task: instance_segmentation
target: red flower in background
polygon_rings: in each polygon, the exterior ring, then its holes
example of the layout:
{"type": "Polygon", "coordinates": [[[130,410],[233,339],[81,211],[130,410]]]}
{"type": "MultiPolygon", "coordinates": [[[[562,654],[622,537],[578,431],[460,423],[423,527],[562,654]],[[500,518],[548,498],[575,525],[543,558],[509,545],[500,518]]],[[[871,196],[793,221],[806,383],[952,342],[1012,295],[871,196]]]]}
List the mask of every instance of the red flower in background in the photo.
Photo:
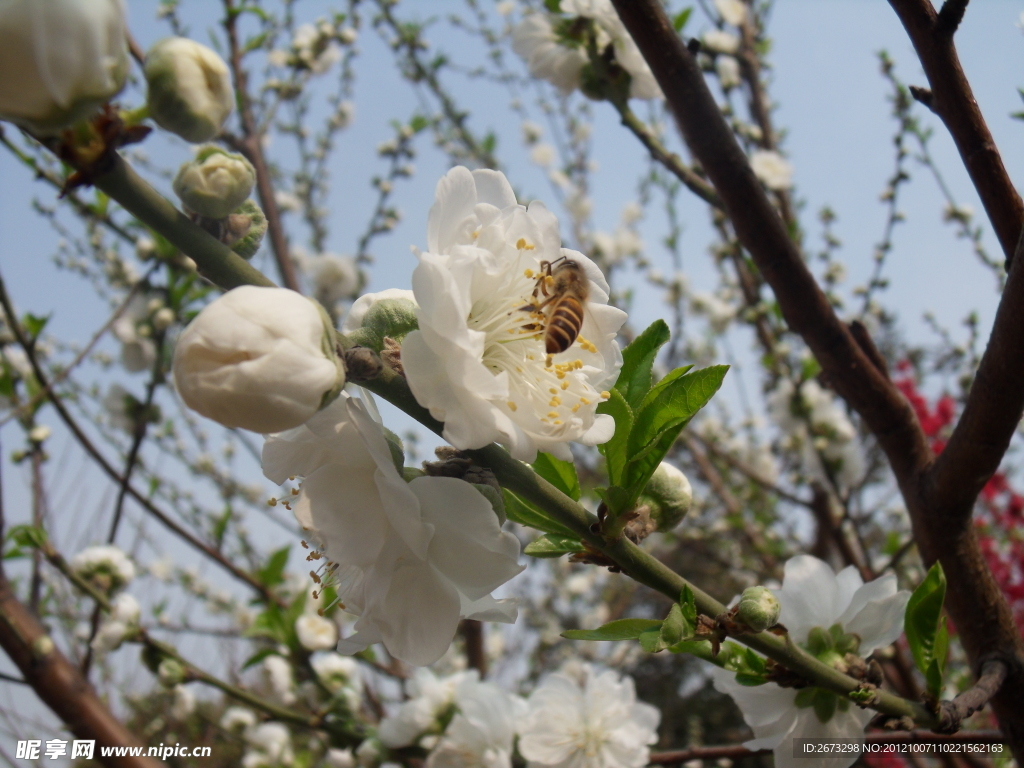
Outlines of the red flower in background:
{"type": "MultiPolygon", "coordinates": [[[[980,492],[975,520],[980,547],[990,569],[1013,612],[1018,629],[1024,635],[1024,524],[1024,495],[1015,491],[1005,473],[1000,470],[993,475],[980,492]]],[[[932,408],[917,388],[912,367],[908,361],[902,361],[897,366],[898,376],[893,382],[911,404],[934,453],[940,454],[946,445],[944,429],[952,423],[956,414],[956,401],[949,395],[941,396],[932,408]]],[[[887,765],[868,761],[877,768],[891,768],[887,765]]]]}

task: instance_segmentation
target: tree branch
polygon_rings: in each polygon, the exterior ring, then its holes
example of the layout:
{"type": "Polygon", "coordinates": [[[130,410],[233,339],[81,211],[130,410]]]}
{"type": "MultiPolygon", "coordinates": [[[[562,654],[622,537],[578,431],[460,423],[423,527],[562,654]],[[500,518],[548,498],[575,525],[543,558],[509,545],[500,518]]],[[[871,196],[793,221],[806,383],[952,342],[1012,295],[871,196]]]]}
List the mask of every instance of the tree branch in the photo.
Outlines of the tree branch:
{"type": "Polygon", "coordinates": [[[6,578],[0,575],[0,644],[44,703],[63,721],[77,738],[97,741],[96,758],[111,768],[159,768],[162,762],[146,757],[100,757],[99,746],[143,746],[141,742],[113,715],[78,670],[57,648],[45,629],[17,598],[6,578]]]}
{"type": "Polygon", "coordinates": [[[926,105],[943,120],[953,139],[999,240],[1006,258],[1009,272],[1024,218],[1024,203],[1011,182],[1000,155],[961,66],[953,41],[953,35],[967,5],[967,0],[946,0],[940,12],[936,12],[930,0],[889,0],[913,43],[930,85],[930,95],[926,105]]]}
{"type": "Polygon", "coordinates": [[[962,721],[981,709],[996,695],[1006,679],[1009,671],[1007,664],[1001,660],[991,659],[983,664],[978,679],[972,687],[958,695],[951,701],[940,702],[939,711],[939,725],[935,730],[940,733],[953,734],[960,729],[962,721]]]}

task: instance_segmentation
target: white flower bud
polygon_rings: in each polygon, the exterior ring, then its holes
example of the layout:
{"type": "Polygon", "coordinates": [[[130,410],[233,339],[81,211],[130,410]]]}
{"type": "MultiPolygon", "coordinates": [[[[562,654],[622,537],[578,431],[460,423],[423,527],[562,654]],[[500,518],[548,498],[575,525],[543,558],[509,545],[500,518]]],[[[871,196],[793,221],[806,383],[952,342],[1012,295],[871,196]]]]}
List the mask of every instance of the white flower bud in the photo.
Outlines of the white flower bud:
{"type": "Polygon", "coordinates": [[[758,632],[766,630],[778,623],[781,608],[778,600],[770,590],[762,586],[754,586],[744,590],[737,608],[737,618],[751,629],[758,632]]]}
{"type": "Polygon", "coordinates": [[[116,95],[124,85],[129,68],[123,3],[119,0],[4,0],[0,6],[0,119],[9,120],[39,133],[54,133],[90,116],[98,107],[116,95]]]}
{"type": "Polygon", "coordinates": [[[174,658],[164,658],[158,666],[157,675],[159,682],[164,686],[170,688],[179,684],[184,680],[185,670],[182,664],[174,658]]]}
{"type": "Polygon", "coordinates": [[[335,352],[334,331],[329,318],[318,304],[288,289],[244,286],[229,291],[200,312],[179,337],[172,366],[176,388],[188,407],[228,427],[237,427],[263,433],[278,432],[299,426],[338,395],[346,380],[343,367],[335,352]]]}
{"type": "Polygon", "coordinates": [[[210,140],[216,135],[234,107],[235,99],[227,65],[212,49],[186,38],[173,37],[162,40],[152,47],[145,58],[144,71],[148,85],[147,102],[150,115],[159,126],[190,142],[197,143],[210,140]]]}
{"type": "Polygon", "coordinates": [[[175,311],[167,307],[163,307],[156,311],[152,320],[154,328],[158,331],[163,331],[170,327],[174,322],[176,318],[175,311]]]}
{"type": "Polygon", "coordinates": [[[655,524],[655,529],[664,532],[671,530],[680,522],[690,509],[692,502],[692,490],[689,481],[681,471],[667,462],[662,462],[652,476],[642,495],[641,500],[649,505],[651,519],[655,524]]]}
{"type": "Polygon", "coordinates": [[[268,223],[264,213],[252,199],[248,199],[226,219],[227,236],[225,241],[235,253],[247,260],[251,259],[257,252],[267,231],[268,223]]]}
{"type": "Polygon", "coordinates": [[[205,145],[197,151],[195,158],[181,166],[173,182],[173,189],[187,209],[208,219],[224,219],[245,203],[256,181],[255,170],[249,161],[240,154],[228,152],[214,145],[205,145]]]}
{"type": "Polygon", "coordinates": [[[388,337],[400,340],[413,329],[417,328],[415,296],[412,291],[401,289],[386,289],[382,291],[362,295],[354,302],[342,325],[342,332],[347,335],[354,335],[360,343],[379,351],[383,346],[383,338],[388,337]]]}
{"type": "Polygon", "coordinates": [[[295,622],[295,631],[300,644],[308,651],[315,651],[332,649],[337,645],[338,639],[337,625],[331,620],[313,613],[304,613],[295,622]]]}

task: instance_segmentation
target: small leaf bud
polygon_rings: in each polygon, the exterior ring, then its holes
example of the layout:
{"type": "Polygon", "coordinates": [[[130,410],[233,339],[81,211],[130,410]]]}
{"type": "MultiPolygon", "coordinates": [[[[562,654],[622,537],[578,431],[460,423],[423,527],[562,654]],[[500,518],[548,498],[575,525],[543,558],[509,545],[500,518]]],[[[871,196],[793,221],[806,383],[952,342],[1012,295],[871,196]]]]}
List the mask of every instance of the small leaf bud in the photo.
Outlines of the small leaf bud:
{"type": "Polygon", "coordinates": [[[245,203],[255,184],[256,176],[253,166],[240,154],[228,152],[214,145],[205,145],[197,151],[195,158],[181,166],[173,182],[173,188],[187,210],[209,219],[224,219],[245,203]]]}
{"type": "Polygon", "coordinates": [[[247,260],[251,259],[257,252],[267,231],[268,225],[267,220],[263,212],[252,199],[247,199],[242,205],[226,218],[226,235],[227,243],[235,253],[247,260]]]}
{"type": "Polygon", "coordinates": [[[371,348],[380,353],[384,347],[384,338],[390,338],[399,342],[411,331],[419,327],[416,313],[417,307],[412,291],[400,289],[388,289],[380,292],[365,294],[354,302],[342,325],[342,333],[349,335],[360,344],[371,348]]]}
{"type": "Polygon", "coordinates": [[[160,683],[165,687],[170,688],[183,682],[185,675],[185,670],[183,666],[180,662],[173,658],[165,657],[159,664],[157,670],[157,676],[160,683]]]}
{"type": "Polygon", "coordinates": [[[755,586],[745,589],[741,596],[736,615],[737,619],[745,624],[752,630],[756,632],[764,631],[778,623],[780,612],[780,603],[773,593],[764,586],[755,586]]]}
{"type": "Polygon", "coordinates": [[[208,141],[216,135],[234,107],[235,99],[227,65],[213,50],[187,38],[173,37],[162,40],[154,45],[147,54],[144,65],[144,71],[148,86],[147,101],[150,116],[161,127],[192,143],[208,141]]]}

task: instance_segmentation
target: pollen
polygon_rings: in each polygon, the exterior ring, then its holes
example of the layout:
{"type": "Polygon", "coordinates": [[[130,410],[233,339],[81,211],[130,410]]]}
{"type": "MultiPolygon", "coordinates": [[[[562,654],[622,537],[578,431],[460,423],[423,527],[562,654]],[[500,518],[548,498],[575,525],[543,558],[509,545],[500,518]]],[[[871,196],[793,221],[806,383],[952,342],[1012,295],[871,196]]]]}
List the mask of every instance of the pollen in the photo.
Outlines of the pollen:
{"type": "Polygon", "coordinates": [[[547,417],[553,419],[557,418],[559,414],[554,411],[547,413],[547,417]]]}
{"type": "Polygon", "coordinates": [[[563,422],[561,420],[555,419],[553,423],[555,425],[562,425],[563,422]]]}
{"type": "Polygon", "coordinates": [[[272,507],[277,505],[278,501],[275,497],[271,497],[267,502],[268,506],[272,507]]]}
{"type": "MultiPolygon", "coordinates": [[[[565,371],[559,369],[556,373],[556,377],[559,379],[564,379],[566,375],[565,371]]],[[[568,384],[568,382],[563,382],[563,384],[568,384]]]]}
{"type": "Polygon", "coordinates": [[[555,407],[561,404],[561,400],[558,396],[554,396],[549,403],[549,407],[555,407]]]}
{"type": "Polygon", "coordinates": [[[295,496],[299,495],[300,491],[301,490],[297,488],[293,488],[292,490],[291,488],[291,495],[295,496]]]}
{"type": "Polygon", "coordinates": [[[561,390],[567,390],[569,386],[569,382],[565,381],[562,381],[561,385],[561,390]]]}
{"type": "Polygon", "coordinates": [[[590,400],[584,397],[580,397],[580,403],[583,405],[588,405],[592,402],[590,400]]]}
{"type": "Polygon", "coordinates": [[[572,406],[572,412],[575,413],[579,410],[580,406],[580,404],[575,404],[577,405],[572,406]]]}
{"type": "Polygon", "coordinates": [[[553,355],[548,355],[546,356],[545,367],[549,368],[552,367],[553,363],[553,355]]]}
{"type": "Polygon", "coordinates": [[[533,278],[535,273],[534,273],[532,269],[526,269],[524,272],[524,276],[528,278],[533,278]]]}
{"type": "MultiPolygon", "coordinates": [[[[520,238],[515,245],[518,250],[533,250],[536,248],[527,242],[524,238],[520,238]]],[[[530,277],[529,273],[526,277],[530,277]]]]}
{"type": "Polygon", "coordinates": [[[601,391],[600,395],[602,399],[606,400],[610,398],[610,393],[607,391],[601,391]]]}
{"type": "Polygon", "coordinates": [[[507,405],[509,409],[513,412],[517,410],[517,404],[513,401],[507,401],[507,405]]]}

